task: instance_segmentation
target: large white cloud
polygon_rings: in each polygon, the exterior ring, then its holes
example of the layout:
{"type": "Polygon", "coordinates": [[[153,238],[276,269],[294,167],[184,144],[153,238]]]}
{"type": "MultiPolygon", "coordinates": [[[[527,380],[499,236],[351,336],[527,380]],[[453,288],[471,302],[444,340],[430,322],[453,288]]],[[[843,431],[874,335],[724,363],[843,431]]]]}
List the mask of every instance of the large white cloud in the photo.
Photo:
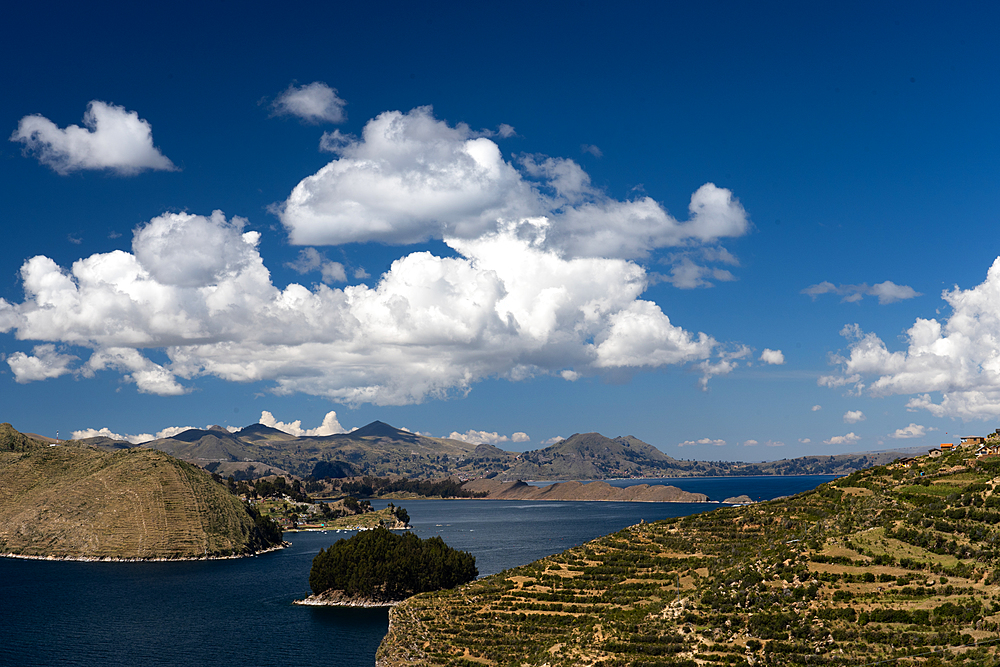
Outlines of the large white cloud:
{"type": "Polygon", "coordinates": [[[746,234],[751,227],[745,211],[730,191],[707,182],[692,195],[687,222],[679,222],[648,196],[629,201],[614,200],[592,186],[588,175],[572,160],[531,155],[507,162],[494,141],[462,124],[453,127],[434,118],[429,106],[407,112],[385,112],[367,123],[359,140],[340,134],[325,136],[324,147],[340,156],[298,184],[278,210],[294,244],[312,245],[375,241],[394,244],[414,243],[430,239],[475,239],[528,218],[542,218],[548,228],[544,245],[565,257],[643,258],[656,248],[704,244],[746,234]]]}
{"type": "Polygon", "coordinates": [[[910,409],[924,409],[935,415],[989,420],[1000,415],[1000,257],[990,267],[985,282],[971,289],[963,290],[957,287],[941,295],[953,311],[946,321],[918,318],[906,333],[908,345],[905,350],[891,351],[877,334],[863,332],[858,325],[847,326],[841,333],[851,341],[848,355],[833,358],[840,367],[840,373],[821,378],[820,383],[829,386],[850,386],[854,393],[866,392],[873,395],[916,394],[908,403],[910,409]],[[941,397],[936,403],[933,392],[941,397]]]}
{"type": "Polygon", "coordinates": [[[135,174],[144,170],[176,170],[176,166],[153,145],[151,126],[134,111],[128,111],[123,107],[95,100],[89,103],[84,116],[84,128],[73,124],[62,130],[50,120],[40,115],[24,116],[9,140],[24,144],[25,150],[36,155],[39,161],[61,174],[82,170],[109,170],[125,175],[135,174]]]}
{"type": "Polygon", "coordinates": [[[20,268],[25,298],[21,304],[0,300],[0,331],[14,330],[19,339],[42,342],[33,355],[15,354],[7,360],[18,381],[23,382],[74,372],[85,377],[101,372],[117,372],[143,392],[169,396],[188,391],[196,377],[212,376],[231,381],[270,381],[278,393],[304,392],[347,403],[402,404],[467,392],[475,382],[487,377],[522,379],[545,373],[572,379],[628,368],[651,368],[692,363],[705,378],[730,371],[749,350],[728,351],[707,334],[689,332],[673,324],[656,304],[640,298],[649,280],[643,267],[622,259],[564,257],[545,245],[548,223],[542,219],[510,223],[476,239],[449,241],[460,256],[445,258],[421,251],[398,258],[373,288],[361,283],[337,289],[324,285],[275,287],[258,251],[259,235],[218,212],[207,217],[178,212],[160,216],[135,229],[132,253],[117,251],[82,258],[67,271],[43,255],[29,259],[20,268]],[[74,367],[75,357],[90,349],[89,358],[74,367]]]}

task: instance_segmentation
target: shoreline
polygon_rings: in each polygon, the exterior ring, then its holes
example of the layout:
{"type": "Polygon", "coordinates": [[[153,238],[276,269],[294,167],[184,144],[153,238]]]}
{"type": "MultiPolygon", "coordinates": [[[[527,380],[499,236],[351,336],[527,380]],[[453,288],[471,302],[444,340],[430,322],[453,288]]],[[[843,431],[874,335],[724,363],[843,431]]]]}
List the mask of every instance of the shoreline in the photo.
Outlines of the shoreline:
{"type": "Polygon", "coordinates": [[[403,601],[381,601],[365,598],[353,598],[342,595],[339,591],[334,592],[328,591],[320,595],[312,594],[303,599],[299,599],[293,600],[292,604],[300,606],[329,607],[370,608],[391,608],[396,606],[403,601]]]}
{"type": "Polygon", "coordinates": [[[10,553],[1,553],[0,557],[27,560],[86,562],[104,562],[127,563],[150,562],[189,562],[196,561],[229,560],[244,558],[250,558],[290,547],[291,543],[283,540],[281,544],[251,553],[221,556],[183,557],[151,557],[147,558],[137,557],[122,558],[116,557],[76,556],[44,556],[10,553]]]}

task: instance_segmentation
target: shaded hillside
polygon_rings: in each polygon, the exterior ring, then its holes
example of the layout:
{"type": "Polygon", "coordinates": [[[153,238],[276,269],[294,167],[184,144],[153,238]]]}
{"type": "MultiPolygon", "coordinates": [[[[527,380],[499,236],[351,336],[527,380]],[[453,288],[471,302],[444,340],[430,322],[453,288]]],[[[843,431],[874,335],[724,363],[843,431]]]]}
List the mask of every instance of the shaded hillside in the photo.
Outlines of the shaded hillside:
{"type": "Polygon", "coordinates": [[[241,501],[202,470],[158,451],[135,448],[112,453],[79,445],[30,445],[25,449],[10,452],[11,428],[7,424],[0,426],[0,438],[6,451],[0,452],[0,554],[69,558],[101,558],[130,559],[214,557],[255,553],[280,543],[281,535],[272,524],[251,513],[241,501]]]}
{"type": "MultiPolygon", "coordinates": [[[[175,436],[143,443],[140,447],[161,450],[205,468],[211,468],[227,476],[251,468],[260,476],[276,470],[303,477],[351,474],[380,476],[405,475],[412,477],[443,477],[460,465],[475,450],[475,445],[460,441],[420,436],[377,421],[351,433],[322,436],[297,437],[256,423],[233,434],[218,426],[208,430],[190,429],[175,436]]],[[[116,441],[91,442],[108,450],[119,445],[116,441]]]]}
{"type": "Polygon", "coordinates": [[[486,665],[677,665],[707,667],[730,665],[977,665],[997,667],[1000,657],[1000,457],[978,461],[969,449],[856,473],[793,497],[635,526],[550,557],[473,582],[454,590],[414,596],[390,611],[390,629],[377,654],[378,666],[475,664],[486,665]]]}

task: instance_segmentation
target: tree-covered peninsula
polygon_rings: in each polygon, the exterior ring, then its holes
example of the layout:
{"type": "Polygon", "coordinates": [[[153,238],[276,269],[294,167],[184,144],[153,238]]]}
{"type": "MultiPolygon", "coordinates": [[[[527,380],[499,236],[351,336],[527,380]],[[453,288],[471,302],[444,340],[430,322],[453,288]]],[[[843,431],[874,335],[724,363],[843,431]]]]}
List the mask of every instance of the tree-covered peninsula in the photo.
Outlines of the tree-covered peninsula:
{"type": "Polygon", "coordinates": [[[390,630],[378,652],[377,665],[561,665],[721,667],[727,665],[905,666],[1000,665],[1000,457],[960,448],[855,473],[793,497],[635,526],[524,566],[481,579],[457,589],[413,596],[390,611],[390,630]]]}
{"type": "Polygon", "coordinates": [[[396,602],[418,593],[450,588],[474,580],[478,573],[473,556],[467,552],[459,551],[448,546],[437,536],[424,540],[411,533],[396,534],[384,527],[368,531],[363,531],[348,539],[339,540],[314,558],[309,579],[314,601],[331,601],[341,603],[370,603],[375,604],[396,602]]]}

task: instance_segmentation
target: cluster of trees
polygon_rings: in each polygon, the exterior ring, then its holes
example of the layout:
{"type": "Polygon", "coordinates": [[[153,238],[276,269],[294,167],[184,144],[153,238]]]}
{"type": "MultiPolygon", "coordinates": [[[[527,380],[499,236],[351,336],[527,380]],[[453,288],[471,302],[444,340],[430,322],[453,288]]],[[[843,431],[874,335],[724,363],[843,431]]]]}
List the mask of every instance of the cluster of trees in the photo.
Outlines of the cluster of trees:
{"type": "Polygon", "coordinates": [[[263,545],[269,546],[282,543],[283,538],[283,532],[281,528],[274,520],[269,517],[262,515],[256,507],[249,504],[245,506],[248,513],[253,519],[257,530],[257,533],[263,545]]]}
{"type": "Polygon", "coordinates": [[[349,596],[384,601],[402,600],[417,593],[448,588],[474,580],[478,575],[474,555],[447,546],[441,538],[437,536],[424,540],[411,533],[399,535],[383,528],[361,532],[349,539],[339,540],[314,558],[309,581],[312,591],[317,595],[329,590],[339,590],[349,596]]]}
{"type": "Polygon", "coordinates": [[[231,492],[236,495],[244,495],[250,498],[288,497],[298,503],[309,503],[313,501],[304,492],[301,482],[294,478],[290,485],[284,477],[279,476],[272,480],[259,479],[255,480],[239,480],[232,474],[225,480],[218,474],[213,472],[211,477],[220,483],[225,483],[231,492]]]}

